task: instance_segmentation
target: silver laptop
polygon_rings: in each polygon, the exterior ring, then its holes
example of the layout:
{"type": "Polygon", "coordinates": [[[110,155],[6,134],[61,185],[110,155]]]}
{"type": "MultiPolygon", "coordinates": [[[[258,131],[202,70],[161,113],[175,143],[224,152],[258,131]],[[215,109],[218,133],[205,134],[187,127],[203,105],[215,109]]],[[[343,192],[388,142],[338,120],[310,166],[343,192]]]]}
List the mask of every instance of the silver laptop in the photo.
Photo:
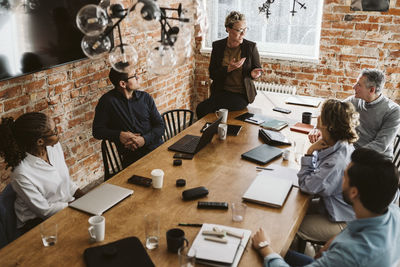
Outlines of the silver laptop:
{"type": "Polygon", "coordinates": [[[102,215],[106,211],[124,199],[133,194],[134,191],[129,189],[114,185],[113,184],[103,183],[80,198],[69,204],[70,207],[95,215],[102,215]]]}

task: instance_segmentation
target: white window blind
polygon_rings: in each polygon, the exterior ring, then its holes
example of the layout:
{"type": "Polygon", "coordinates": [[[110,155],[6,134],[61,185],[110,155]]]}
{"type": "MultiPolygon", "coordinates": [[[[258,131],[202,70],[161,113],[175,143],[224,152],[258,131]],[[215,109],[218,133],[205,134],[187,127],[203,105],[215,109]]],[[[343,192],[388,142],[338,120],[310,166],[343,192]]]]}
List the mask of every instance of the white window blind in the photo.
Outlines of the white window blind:
{"type": "Polygon", "coordinates": [[[265,13],[260,13],[259,9],[265,1],[259,0],[206,0],[205,5],[208,17],[208,29],[202,51],[210,51],[212,42],[219,39],[227,37],[224,22],[227,15],[232,11],[238,11],[245,14],[247,25],[250,29],[246,34],[245,38],[252,41],[257,42],[257,46],[261,56],[264,57],[293,60],[306,61],[318,61],[322,14],[323,0],[299,0],[301,3],[306,5],[306,9],[300,9],[300,5],[296,4],[295,9],[297,12],[293,17],[291,12],[293,8],[293,0],[276,0],[270,6],[271,14],[267,20],[265,13]]]}

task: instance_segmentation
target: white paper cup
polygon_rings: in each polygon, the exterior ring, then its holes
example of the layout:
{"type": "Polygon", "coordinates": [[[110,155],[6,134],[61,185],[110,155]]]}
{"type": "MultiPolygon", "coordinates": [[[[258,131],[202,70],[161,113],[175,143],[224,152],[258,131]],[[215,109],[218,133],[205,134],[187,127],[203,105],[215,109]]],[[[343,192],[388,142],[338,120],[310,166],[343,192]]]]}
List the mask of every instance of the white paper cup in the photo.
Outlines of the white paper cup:
{"type": "Polygon", "coordinates": [[[151,171],[152,182],[153,188],[160,189],[162,188],[163,184],[163,180],[164,174],[163,170],[159,169],[155,169],[151,171]]]}

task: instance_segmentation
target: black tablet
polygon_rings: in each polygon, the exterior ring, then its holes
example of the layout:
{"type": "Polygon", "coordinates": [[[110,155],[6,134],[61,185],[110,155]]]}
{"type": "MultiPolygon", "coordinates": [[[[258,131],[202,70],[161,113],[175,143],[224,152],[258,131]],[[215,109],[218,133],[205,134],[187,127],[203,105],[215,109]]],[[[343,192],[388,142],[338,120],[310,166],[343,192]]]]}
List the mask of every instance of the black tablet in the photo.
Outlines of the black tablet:
{"type": "MultiPolygon", "coordinates": [[[[242,127],[243,126],[237,125],[228,124],[227,135],[233,136],[237,136],[239,133],[242,127]]],[[[207,121],[200,131],[201,132],[203,132],[211,123],[207,121]]]]}

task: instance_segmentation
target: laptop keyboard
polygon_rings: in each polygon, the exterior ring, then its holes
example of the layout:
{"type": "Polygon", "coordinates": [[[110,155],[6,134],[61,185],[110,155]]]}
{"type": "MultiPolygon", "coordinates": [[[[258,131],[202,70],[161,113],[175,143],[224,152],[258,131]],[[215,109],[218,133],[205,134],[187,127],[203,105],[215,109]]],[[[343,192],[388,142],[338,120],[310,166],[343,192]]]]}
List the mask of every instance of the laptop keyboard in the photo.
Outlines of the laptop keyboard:
{"type": "Polygon", "coordinates": [[[184,153],[188,153],[190,154],[194,153],[197,146],[200,140],[200,137],[198,136],[187,135],[182,139],[171,147],[178,148],[180,149],[178,150],[184,153]]]}

